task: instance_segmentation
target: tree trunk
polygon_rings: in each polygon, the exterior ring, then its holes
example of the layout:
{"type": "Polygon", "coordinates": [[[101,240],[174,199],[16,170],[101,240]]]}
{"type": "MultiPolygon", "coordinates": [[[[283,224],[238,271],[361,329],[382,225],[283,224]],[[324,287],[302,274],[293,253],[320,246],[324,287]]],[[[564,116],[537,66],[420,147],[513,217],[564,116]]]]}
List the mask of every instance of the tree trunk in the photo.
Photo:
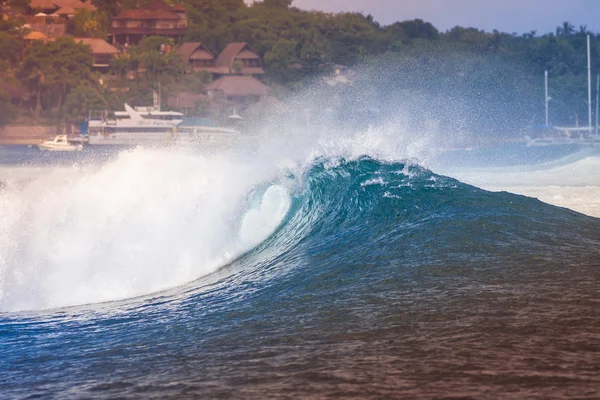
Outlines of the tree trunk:
{"type": "Polygon", "coordinates": [[[37,100],[35,112],[35,118],[38,118],[41,108],[41,86],[38,87],[37,96],[37,100]]]}

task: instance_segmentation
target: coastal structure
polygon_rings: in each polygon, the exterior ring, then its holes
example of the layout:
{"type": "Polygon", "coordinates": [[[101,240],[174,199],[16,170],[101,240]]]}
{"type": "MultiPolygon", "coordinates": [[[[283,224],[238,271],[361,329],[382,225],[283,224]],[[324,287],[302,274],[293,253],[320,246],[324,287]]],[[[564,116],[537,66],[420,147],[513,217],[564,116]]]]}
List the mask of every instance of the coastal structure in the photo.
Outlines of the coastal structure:
{"type": "Polygon", "coordinates": [[[123,11],[113,18],[108,34],[110,42],[114,45],[136,45],[143,37],[154,35],[169,37],[177,41],[181,41],[186,33],[187,25],[187,18],[185,8],[179,5],[169,6],[157,0],[149,3],[143,7],[135,8],[123,11]]]}
{"type": "Polygon", "coordinates": [[[245,75],[261,75],[265,73],[263,64],[260,58],[250,47],[247,43],[239,42],[241,43],[231,43],[221,52],[216,61],[215,64],[220,74],[232,74],[237,73],[245,75]]]}
{"type": "Polygon", "coordinates": [[[23,37],[23,39],[27,45],[33,43],[31,42],[42,41],[46,41],[48,40],[48,36],[47,36],[41,32],[37,31],[32,31],[23,37]]]}
{"type": "Polygon", "coordinates": [[[245,110],[267,97],[271,97],[271,91],[269,87],[265,85],[257,79],[251,76],[242,76],[231,75],[222,77],[209,84],[206,88],[209,98],[216,103],[221,105],[221,109],[231,108],[243,114],[245,110]]]}
{"type": "Polygon", "coordinates": [[[92,53],[93,59],[92,67],[98,70],[104,71],[108,70],[110,64],[110,60],[118,54],[120,54],[120,50],[101,39],[95,38],[75,38],[76,42],[86,45],[90,48],[92,53]]]}
{"type": "Polygon", "coordinates": [[[45,14],[45,16],[62,16],[67,17],[75,15],[77,11],[82,9],[86,10],[95,11],[96,8],[91,1],[69,0],[31,0],[28,5],[28,10],[31,15],[35,15],[42,16],[39,14],[45,14]]]}
{"type": "Polygon", "coordinates": [[[200,42],[187,42],[182,44],[180,48],[176,52],[186,64],[189,70],[196,72],[203,71],[207,71],[211,73],[218,73],[219,69],[215,65],[215,58],[212,52],[200,42]]]}
{"type": "Polygon", "coordinates": [[[81,10],[95,11],[96,8],[91,1],[69,0],[31,0],[28,5],[27,10],[27,14],[24,16],[26,24],[24,27],[30,30],[40,32],[51,39],[59,37],[69,33],[70,22],[77,12],[81,10]]]}

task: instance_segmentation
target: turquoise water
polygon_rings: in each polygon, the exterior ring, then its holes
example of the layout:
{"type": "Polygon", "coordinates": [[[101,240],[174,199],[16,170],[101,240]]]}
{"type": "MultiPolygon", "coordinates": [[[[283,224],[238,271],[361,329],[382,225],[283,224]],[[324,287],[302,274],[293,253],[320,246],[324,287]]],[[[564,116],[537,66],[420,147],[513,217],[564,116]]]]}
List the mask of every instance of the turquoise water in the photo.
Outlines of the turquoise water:
{"type": "MultiPolygon", "coordinates": [[[[83,180],[57,178],[0,193],[0,205],[17,217],[0,219],[0,343],[0,393],[3,398],[569,398],[595,398],[599,386],[600,220],[511,193],[491,193],[437,174],[416,162],[385,161],[372,157],[317,157],[298,169],[254,179],[256,171],[246,165],[211,164],[201,157],[137,151],[122,155],[111,164],[88,172],[83,180]],[[42,205],[62,204],[66,212],[49,213],[42,205]],[[103,182],[103,191],[93,192],[92,184],[103,182]]],[[[564,155],[544,156],[542,162],[564,155]]]]}

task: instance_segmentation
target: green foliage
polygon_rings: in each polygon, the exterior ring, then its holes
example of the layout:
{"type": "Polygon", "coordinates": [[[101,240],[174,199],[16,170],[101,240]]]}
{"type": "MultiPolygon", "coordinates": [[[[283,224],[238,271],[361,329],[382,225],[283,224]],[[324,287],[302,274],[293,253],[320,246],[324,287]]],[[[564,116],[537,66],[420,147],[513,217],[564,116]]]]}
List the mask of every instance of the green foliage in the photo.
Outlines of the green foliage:
{"type": "MultiPolygon", "coordinates": [[[[552,122],[568,124],[575,122],[575,115],[586,116],[586,34],[592,34],[592,66],[600,65],[600,36],[592,33],[585,27],[565,22],[552,33],[539,35],[534,31],[519,35],[457,26],[446,32],[439,32],[431,23],[418,19],[381,26],[371,16],[358,13],[330,13],[304,11],[291,6],[291,0],[267,0],[247,6],[243,0],[166,0],[166,4],[181,4],[187,9],[188,25],[185,41],[202,41],[216,56],[231,42],[247,42],[263,60],[266,71],[265,81],[288,88],[305,79],[329,73],[332,65],[358,66],[366,64],[378,72],[363,79],[375,87],[389,77],[394,83],[401,76],[402,83],[395,94],[419,98],[418,87],[447,99],[436,107],[443,110],[446,103],[465,101],[464,113],[478,115],[478,120],[503,121],[512,113],[515,125],[539,122],[543,117],[543,71],[549,70],[552,122]],[[395,75],[386,75],[386,71],[394,71],[395,75]]],[[[0,79],[19,79],[36,101],[36,114],[65,116],[69,118],[82,117],[77,104],[101,103],[101,97],[112,107],[121,108],[123,101],[146,106],[152,99],[151,90],[156,90],[160,84],[164,96],[184,90],[200,91],[211,80],[208,72],[186,75],[184,61],[166,48],[174,46],[173,40],[155,36],[148,37],[122,55],[111,60],[109,71],[117,77],[110,81],[114,92],[105,91],[97,85],[98,77],[91,70],[89,49],[65,39],[44,43],[35,43],[23,50],[21,20],[0,18],[0,79]]],[[[70,24],[74,36],[105,37],[110,18],[122,10],[146,4],[151,0],[88,0],[97,6],[97,12],[79,11],[70,24]]],[[[17,10],[27,6],[28,0],[11,0],[10,4],[17,10]]],[[[234,71],[241,71],[239,63],[234,63],[234,71]]]]}
{"type": "Polygon", "coordinates": [[[4,19],[4,18],[2,13],[0,9],[0,32],[5,32],[10,34],[14,36],[21,36],[23,32],[21,28],[25,22],[24,17],[10,18],[4,19]]]}
{"type": "Polygon", "coordinates": [[[98,12],[102,13],[110,17],[116,16],[120,11],[121,2],[118,0],[91,0],[92,4],[96,7],[98,12]]]}
{"type": "Polygon", "coordinates": [[[143,67],[145,69],[148,80],[166,83],[183,76],[186,67],[182,59],[176,54],[174,52],[164,53],[155,50],[151,50],[146,52],[142,52],[140,60],[143,67]]]}
{"type": "Polygon", "coordinates": [[[13,10],[18,12],[23,13],[28,9],[30,2],[30,0],[8,0],[7,2],[8,6],[12,8],[13,10]]]}
{"type": "Polygon", "coordinates": [[[149,36],[144,38],[138,43],[138,47],[141,52],[160,51],[161,48],[166,49],[168,45],[172,48],[174,45],[174,40],[170,38],[162,36],[149,36]]]}
{"type": "Polygon", "coordinates": [[[11,122],[14,118],[16,113],[16,109],[11,103],[10,95],[4,90],[0,86],[0,127],[4,126],[11,122]]]}
{"type": "Polygon", "coordinates": [[[104,110],[108,108],[108,103],[99,91],[98,88],[88,83],[84,83],[77,86],[67,95],[65,102],[65,116],[72,122],[86,118],[89,110],[104,110]]]}
{"type": "Polygon", "coordinates": [[[6,32],[0,32],[0,54],[2,54],[4,60],[8,62],[10,66],[16,66],[20,58],[21,49],[23,45],[21,40],[17,39],[12,35],[6,32]]]}
{"type": "Polygon", "coordinates": [[[18,76],[32,94],[36,95],[36,116],[52,108],[60,111],[65,97],[73,87],[83,84],[87,82],[93,86],[97,85],[97,79],[91,69],[92,57],[89,47],[82,44],[77,43],[71,38],[63,37],[51,42],[36,42],[27,47],[25,54],[18,76]]]}
{"type": "Polygon", "coordinates": [[[109,24],[108,13],[93,11],[86,9],[80,9],[69,22],[71,27],[72,34],[76,37],[106,38],[109,24]]]}
{"type": "Polygon", "coordinates": [[[289,8],[292,3],[292,0],[264,0],[264,5],[267,7],[285,8],[285,9],[289,8]]]}
{"type": "Polygon", "coordinates": [[[226,45],[232,41],[232,33],[230,29],[231,23],[237,11],[247,8],[243,0],[186,0],[182,2],[187,7],[188,27],[186,40],[191,41],[200,41],[216,52],[220,52],[226,45]]]}
{"type": "Polygon", "coordinates": [[[293,80],[293,76],[296,72],[293,63],[296,61],[295,50],[297,46],[297,42],[285,39],[280,39],[275,44],[271,50],[265,54],[264,59],[266,70],[271,80],[282,83],[293,80]]]}

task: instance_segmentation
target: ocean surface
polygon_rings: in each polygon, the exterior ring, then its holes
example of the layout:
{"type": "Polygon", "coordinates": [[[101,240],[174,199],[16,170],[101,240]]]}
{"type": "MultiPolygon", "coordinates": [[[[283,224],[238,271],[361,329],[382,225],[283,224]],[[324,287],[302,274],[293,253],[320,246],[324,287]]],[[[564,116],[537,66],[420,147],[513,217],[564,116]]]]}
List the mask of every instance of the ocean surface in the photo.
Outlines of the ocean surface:
{"type": "Polygon", "coordinates": [[[595,148],[562,147],[530,148],[516,144],[437,151],[371,134],[346,140],[282,140],[252,151],[215,152],[186,148],[139,148],[119,152],[49,155],[28,147],[0,146],[0,399],[205,398],[285,398],[594,399],[600,396],[600,152],[595,148]]]}

